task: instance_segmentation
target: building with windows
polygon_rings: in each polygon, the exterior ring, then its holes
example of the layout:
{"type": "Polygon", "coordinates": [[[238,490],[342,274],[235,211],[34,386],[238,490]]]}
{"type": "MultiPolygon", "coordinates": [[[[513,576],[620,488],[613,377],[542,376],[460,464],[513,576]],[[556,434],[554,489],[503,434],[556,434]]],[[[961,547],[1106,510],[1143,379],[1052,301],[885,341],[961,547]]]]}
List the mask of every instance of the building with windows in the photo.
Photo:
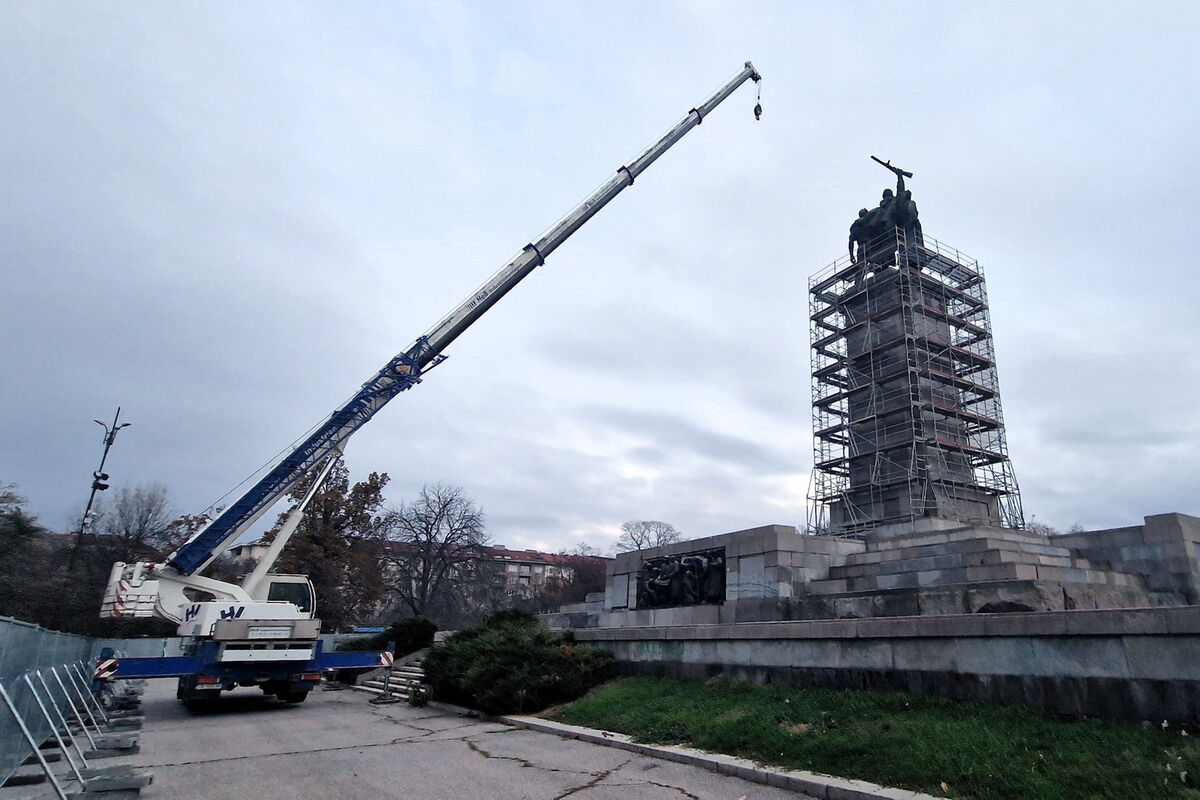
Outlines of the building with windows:
{"type": "Polygon", "coordinates": [[[521,550],[511,550],[501,545],[482,548],[482,559],[495,566],[497,576],[503,576],[503,583],[508,596],[527,598],[543,593],[548,582],[560,581],[568,584],[574,579],[576,570],[581,564],[595,566],[604,569],[611,559],[594,556],[574,556],[541,552],[533,549],[521,550]]]}

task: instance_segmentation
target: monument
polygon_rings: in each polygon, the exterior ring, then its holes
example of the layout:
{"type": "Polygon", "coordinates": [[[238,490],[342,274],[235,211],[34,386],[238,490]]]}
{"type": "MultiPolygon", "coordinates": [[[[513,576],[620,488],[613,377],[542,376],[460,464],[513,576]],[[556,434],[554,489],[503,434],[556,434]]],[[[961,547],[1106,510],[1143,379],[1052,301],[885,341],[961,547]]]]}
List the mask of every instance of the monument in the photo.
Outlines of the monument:
{"type": "Polygon", "coordinates": [[[1008,454],[984,274],[977,261],[925,233],[908,181],[914,174],[872,156],[896,178],[874,209],[862,208],[850,226],[848,253],[811,277],[808,310],[811,338],[814,457],[807,530],[772,525],[618,555],[611,566],[604,602],[574,608],[573,626],[673,625],[735,622],[1183,606],[1200,601],[1200,521],[1179,514],[1147,517],[1144,526],[1052,537],[1026,532],[1019,490],[1008,454]]]}
{"type": "Polygon", "coordinates": [[[918,520],[949,520],[1019,528],[1024,527],[1018,487],[1007,455],[984,276],[977,263],[953,248],[924,236],[915,203],[903,180],[912,174],[875,159],[896,174],[896,191],[886,190],[878,208],[861,211],[850,229],[849,253],[810,280],[810,321],[813,359],[814,459],[810,528],[817,533],[861,536],[886,535],[881,526],[908,525],[918,520]]]}
{"type": "Polygon", "coordinates": [[[887,688],[996,702],[1023,702],[1061,713],[1194,722],[1200,712],[1200,518],[1174,513],[1145,517],[1142,525],[1045,537],[1025,530],[1020,494],[1008,455],[983,270],[975,260],[925,234],[907,179],[913,174],[875,158],[896,176],[875,209],[861,209],[851,225],[847,253],[811,278],[808,312],[811,333],[814,457],[807,530],[774,524],[619,554],[610,565],[605,593],[545,617],[548,626],[574,629],[577,638],[609,648],[623,673],[699,678],[720,674],[761,682],[887,688]]]}

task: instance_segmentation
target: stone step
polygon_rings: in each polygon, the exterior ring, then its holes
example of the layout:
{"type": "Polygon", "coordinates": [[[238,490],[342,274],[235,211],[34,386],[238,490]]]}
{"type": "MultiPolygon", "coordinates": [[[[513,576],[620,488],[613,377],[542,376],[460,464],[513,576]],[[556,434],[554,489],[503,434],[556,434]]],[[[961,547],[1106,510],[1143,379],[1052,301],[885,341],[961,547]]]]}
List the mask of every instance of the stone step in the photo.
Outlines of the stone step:
{"type": "Polygon", "coordinates": [[[389,696],[406,701],[410,694],[410,689],[413,685],[424,683],[424,673],[418,663],[401,665],[393,668],[389,677],[373,677],[355,684],[352,688],[383,696],[386,687],[386,691],[389,696]]]}
{"type": "Polygon", "coordinates": [[[878,563],[913,558],[941,555],[954,552],[977,552],[989,550],[1001,550],[1018,551],[1021,544],[989,537],[978,536],[946,542],[939,542],[916,544],[900,547],[875,548],[874,543],[866,552],[848,555],[845,563],[850,564],[878,563]]]}
{"type": "Polygon", "coordinates": [[[828,578],[833,579],[847,579],[937,569],[980,566],[1010,562],[1045,567],[1102,571],[1097,565],[1073,554],[1068,549],[1045,543],[1041,538],[1030,540],[1027,535],[1021,539],[1002,539],[982,537],[882,551],[872,551],[848,556],[845,563],[831,567],[828,578]]]}
{"type": "MultiPolygon", "coordinates": [[[[1036,564],[1035,560],[1023,557],[1019,551],[1003,550],[986,550],[968,553],[948,553],[862,564],[848,564],[831,567],[828,574],[829,579],[871,577],[878,576],[1005,564],[1036,564]]],[[[1056,560],[1055,566],[1069,567],[1073,564],[1069,558],[1056,560]]]]}
{"type": "Polygon", "coordinates": [[[930,567],[926,569],[852,576],[837,574],[831,568],[829,579],[808,582],[805,587],[810,594],[827,594],[919,588],[960,584],[1013,580],[1030,580],[1069,584],[1089,584],[1095,586],[1139,590],[1143,588],[1138,576],[1077,566],[1065,567],[1014,562],[1010,561],[973,566],[930,567]]]}
{"type": "MultiPolygon", "coordinates": [[[[353,688],[381,695],[384,691],[384,682],[372,680],[356,684],[353,688]]],[[[402,682],[392,681],[389,685],[387,690],[388,694],[399,697],[407,698],[409,691],[409,684],[402,682]]]]}
{"type": "Polygon", "coordinates": [[[991,551],[1016,552],[1054,558],[1071,558],[1072,554],[1069,549],[1047,543],[1043,537],[1028,538],[1027,534],[1019,538],[1007,538],[996,536],[976,536],[942,542],[929,542],[900,547],[878,547],[873,543],[866,552],[848,555],[844,563],[851,565],[877,563],[958,553],[969,553],[991,551]]]}
{"type": "Polygon", "coordinates": [[[1024,542],[1032,544],[1049,544],[1044,537],[1023,531],[990,527],[965,526],[948,530],[916,534],[909,534],[871,542],[868,549],[880,551],[897,550],[906,548],[949,543],[981,538],[1001,541],[1024,542]]]}

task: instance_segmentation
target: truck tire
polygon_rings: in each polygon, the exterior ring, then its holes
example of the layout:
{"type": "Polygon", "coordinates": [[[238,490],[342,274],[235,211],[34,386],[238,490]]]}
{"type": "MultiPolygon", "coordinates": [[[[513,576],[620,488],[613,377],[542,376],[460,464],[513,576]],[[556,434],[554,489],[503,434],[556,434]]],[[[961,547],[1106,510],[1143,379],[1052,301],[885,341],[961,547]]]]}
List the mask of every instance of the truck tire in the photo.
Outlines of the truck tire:
{"type": "Polygon", "coordinates": [[[184,698],[182,702],[184,706],[189,712],[196,713],[207,713],[215,710],[217,699],[210,697],[193,697],[189,698],[184,698]]]}

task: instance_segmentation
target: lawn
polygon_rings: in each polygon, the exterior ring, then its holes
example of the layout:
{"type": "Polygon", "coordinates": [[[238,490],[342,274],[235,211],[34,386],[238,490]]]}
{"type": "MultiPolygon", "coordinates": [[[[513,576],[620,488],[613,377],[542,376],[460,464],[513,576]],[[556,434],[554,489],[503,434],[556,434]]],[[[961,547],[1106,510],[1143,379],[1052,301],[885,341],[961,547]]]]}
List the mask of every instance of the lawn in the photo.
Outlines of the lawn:
{"type": "Polygon", "coordinates": [[[1070,798],[1190,798],[1200,800],[1200,736],[1169,726],[1061,719],[1025,707],[989,705],[886,692],[767,687],[716,678],[705,683],[628,677],[601,686],[574,703],[558,708],[549,716],[557,721],[627,734],[642,742],[680,744],[747,758],[765,764],[853,778],[945,796],[983,800],[1066,800],[1070,798]]]}

